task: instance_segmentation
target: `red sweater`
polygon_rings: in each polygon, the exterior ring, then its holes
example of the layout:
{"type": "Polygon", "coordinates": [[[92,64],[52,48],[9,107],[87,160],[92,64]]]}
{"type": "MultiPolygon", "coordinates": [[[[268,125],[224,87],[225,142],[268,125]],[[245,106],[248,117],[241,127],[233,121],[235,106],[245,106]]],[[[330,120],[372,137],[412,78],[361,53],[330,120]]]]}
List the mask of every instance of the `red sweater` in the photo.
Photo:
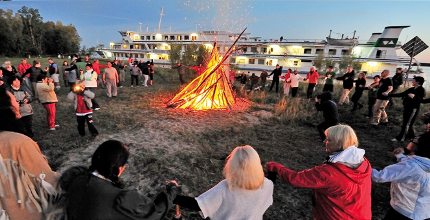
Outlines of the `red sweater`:
{"type": "Polygon", "coordinates": [[[318,79],[319,79],[319,75],[318,73],[314,71],[312,74],[309,72],[305,80],[309,79],[309,83],[316,84],[318,79]]]}
{"type": "Polygon", "coordinates": [[[282,165],[275,162],[270,162],[265,166],[269,172],[277,172],[280,178],[284,181],[294,186],[309,188],[314,190],[315,205],[313,209],[314,220],[348,220],[352,219],[359,220],[370,220],[372,216],[371,209],[371,177],[372,169],[369,161],[366,159],[356,170],[339,163],[326,163],[304,171],[296,172],[287,168],[282,165]]]}
{"type": "MultiPolygon", "coordinates": [[[[22,77],[23,75],[26,71],[27,69],[31,68],[31,65],[28,63],[22,64],[22,63],[18,65],[18,71],[22,77]]],[[[28,74],[27,74],[28,76],[30,75],[28,74]]]]}
{"type": "Polygon", "coordinates": [[[101,65],[97,63],[93,63],[92,66],[94,71],[99,75],[101,74],[100,69],[100,68],[104,68],[108,66],[106,65],[101,65]]]}

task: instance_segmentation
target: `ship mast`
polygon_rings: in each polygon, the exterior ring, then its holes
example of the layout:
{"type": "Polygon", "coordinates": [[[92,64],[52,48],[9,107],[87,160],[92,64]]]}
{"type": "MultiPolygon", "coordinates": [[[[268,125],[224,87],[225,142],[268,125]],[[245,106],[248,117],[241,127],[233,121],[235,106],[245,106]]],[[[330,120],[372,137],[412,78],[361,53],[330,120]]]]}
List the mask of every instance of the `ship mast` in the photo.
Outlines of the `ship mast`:
{"type": "Polygon", "coordinates": [[[166,14],[163,14],[164,4],[161,9],[160,18],[158,27],[158,31],[160,31],[161,24],[162,16],[166,14]]]}

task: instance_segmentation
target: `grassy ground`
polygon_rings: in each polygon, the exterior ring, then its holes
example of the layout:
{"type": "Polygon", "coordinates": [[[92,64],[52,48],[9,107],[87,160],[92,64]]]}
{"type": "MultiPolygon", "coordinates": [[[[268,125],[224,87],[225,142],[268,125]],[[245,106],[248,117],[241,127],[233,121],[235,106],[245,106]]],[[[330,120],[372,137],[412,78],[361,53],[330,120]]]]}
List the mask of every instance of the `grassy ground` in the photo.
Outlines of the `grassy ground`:
{"type": "MultiPolygon", "coordinates": [[[[296,171],[314,167],[322,163],[326,156],[322,143],[318,142],[318,133],[314,127],[322,120],[322,113],[317,113],[313,103],[304,98],[307,84],[302,82],[299,91],[299,98],[285,98],[277,93],[259,92],[237,96],[251,101],[247,110],[233,111],[216,110],[212,111],[191,111],[165,108],[165,103],[181,89],[176,71],[156,68],[154,86],[129,88],[130,80],[128,76],[116,99],[107,98],[103,89],[99,89],[95,95],[102,109],[94,114],[95,123],[100,133],[100,139],[93,139],[89,134],[84,139],[79,136],[76,128],[77,124],[72,102],[65,99],[69,89],[62,87],[57,93],[59,100],[56,120],[60,127],[55,131],[48,131],[45,111],[40,104],[34,103],[34,128],[35,138],[53,169],[61,172],[73,165],[89,165],[90,157],[100,143],[109,139],[116,139],[122,141],[129,147],[132,154],[125,172],[122,177],[129,189],[136,189],[143,193],[152,197],[162,190],[165,180],[176,179],[182,187],[183,194],[196,197],[223,179],[222,172],[226,157],[235,146],[252,145],[260,155],[263,164],[269,161],[277,161],[296,171]]],[[[403,147],[407,143],[393,143],[389,141],[400,131],[402,109],[401,100],[397,99],[395,105],[388,112],[390,123],[387,127],[372,130],[364,116],[367,111],[367,93],[360,99],[366,106],[355,113],[350,112],[351,106],[339,106],[341,122],[352,126],[356,132],[360,142],[359,147],[366,150],[366,156],[374,168],[380,169],[395,162],[391,152],[395,147],[403,147]]],[[[311,190],[295,187],[279,182],[275,187],[273,204],[264,215],[264,219],[312,219],[311,190]]],[[[373,219],[382,219],[389,206],[389,184],[374,184],[372,186],[372,205],[373,219]]],[[[185,219],[200,219],[197,213],[182,209],[185,219]]],[[[415,124],[416,133],[422,133],[425,127],[419,120],[415,124]]],[[[341,87],[336,86],[334,96],[336,102],[340,96],[341,87]]],[[[16,67],[20,59],[11,59],[16,67]]],[[[43,67],[47,65],[47,59],[41,59],[43,67]]],[[[186,77],[189,82],[195,76],[190,75],[186,77]]],[[[315,91],[322,91],[322,86],[318,85],[315,91]]]]}

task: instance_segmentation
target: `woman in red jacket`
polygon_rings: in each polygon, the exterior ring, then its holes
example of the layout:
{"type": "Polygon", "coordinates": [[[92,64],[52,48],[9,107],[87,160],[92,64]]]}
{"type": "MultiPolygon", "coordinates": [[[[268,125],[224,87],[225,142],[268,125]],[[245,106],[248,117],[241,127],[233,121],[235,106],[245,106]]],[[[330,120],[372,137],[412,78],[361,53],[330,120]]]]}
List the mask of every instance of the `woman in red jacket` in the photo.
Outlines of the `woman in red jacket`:
{"type": "Polygon", "coordinates": [[[326,151],[330,154],[327,161],[323,164],[310,169],[298,172],[289,169],[275,162],[270,162],[266,164],[267,171],[277,173],[282,180],[294,186],[309,188],[314,189],[314,197],[315,203],[313,209],[314,220],[326,220],[371,219],[371,177],[372,169],[370,163],[364,156],[364,150],[357,148],[358,144],[357,136],[351,127],[347,125],[337,125],[329,128],[325,131],[327,137],[324,142],[326,146],[326,151]]]}

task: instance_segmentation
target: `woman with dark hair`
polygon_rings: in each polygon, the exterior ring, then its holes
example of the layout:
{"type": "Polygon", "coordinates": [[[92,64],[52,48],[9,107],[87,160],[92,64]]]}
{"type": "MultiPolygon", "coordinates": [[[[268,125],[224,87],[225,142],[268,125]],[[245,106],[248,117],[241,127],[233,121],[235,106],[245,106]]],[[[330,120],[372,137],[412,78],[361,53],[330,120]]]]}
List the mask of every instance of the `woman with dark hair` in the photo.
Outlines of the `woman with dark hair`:
{"type": "Polygon", "coordinates": [[[19,133],[25,133],[25,129],[18,119],[21,117],[19,110],[19,106],[14,95],[0,87],[0,165],[1,169],[0,182],[0,220],[6,215],[11,219],[29,219],[36,220],[49,218],[47,211],[51,209],[52,196],[56,195],[55,186],[59,177],[57,173],[53,172],[42,154],[38,145],[28,137],[19,133]]]}
{"type": "Polygon", "coordinates": [[[22,85],[22,79],[17,76],[13,75],[8,79],[8,83],[10,86],[7,90],[12,93],[15,97],[17,101],[19,108],[19,110],[21,117],[19,120],[23,123],[26,129],[27,133],[29,137],[33,137],[34,135],[32,129],[32,122],[33,110],[31,104],[32,100],[31,92],[27,90],[28,88],[24,85],[22,85]]]}
{"type": "Polygon", "coordinates": [[[357,109],[357,105],[360,110],[363,106],[359,101],[363,93],[365,87],[366,81],[366,77],[364,73],[360,73],[357,80],[353,80],[356,84],[355,88],[355,92],[352,96],[351,100],[354,104],[353,109],[350,111],[355,112],[357,109]]]}
{"type": "Polygon", "coordinates": [[[68,71],[65,69],[70,68],[70,65],[68,65],[68,61],[63,61],[62,69],[63,77],[64,85],[65,87],[69,87],[68,79],[69,71],[68,71]]]}
{"type": "Polygon", "coordinates": [[[125,169],[125,165],[129,156],[129,149],[122,143],[115,140],[108,140],[100,145],[92,156],[91,164],[89,168],[81,166],[71,168],[64,173],[61,178],[59,183],[62,190],[66,191],[67,203],[67,209],[66,207],[67,219],[71,220],[80,219],[162,219],[172,206],[172,202],[175,198],[179,190],[176,186],[176,181],[169,182],[167,186],[167,192],[162,192],[153,200],[140,194],[134,190],[123,190],[119,178],[125,169]]]}

